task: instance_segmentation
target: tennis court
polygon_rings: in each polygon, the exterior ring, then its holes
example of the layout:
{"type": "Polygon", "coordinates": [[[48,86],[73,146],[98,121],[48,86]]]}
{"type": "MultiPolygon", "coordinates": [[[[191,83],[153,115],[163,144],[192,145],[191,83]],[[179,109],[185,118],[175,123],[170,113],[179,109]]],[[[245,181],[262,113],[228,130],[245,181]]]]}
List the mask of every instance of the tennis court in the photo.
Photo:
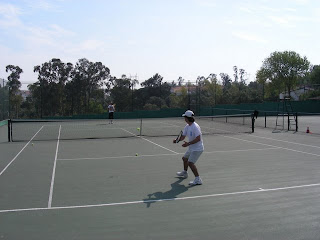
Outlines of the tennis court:
{"type": "MultiPolygon", "coordinates": [[[[114,124],[90,122],[99,127],[84,126],[86,133],[98,132],[87,138],[71,127],[61,127],[60,123],[42,123],[43,128],[23,123],[13,129],[21,133],[24,127],[32,130],[28,134],[11,136],[18,141],[7,142],[8,136],[7,126],[0,127],[1,138],[0,183],[0,239],[238,239],[320,239],[320,211],[319,207],[320,187],[320,135],[282,131],[274,134],[271,129],[257,128],[251,133],[250,120],[246,129],[237,131],[229,127],[217,132],[203,135],[205,150],[197,164],[204,185],[189,187],[188,182],[194,179],[190,170],[188,179],[176,178],[176,172],[182,170],[182,157],[186,149],[171,142],[185,124],[183,118],[173,119],[149,120],[144,122],[133,120],[115,120],[114,124]],[[111,130],[117,137],[104,137],[111,130]],[[75,135],[65,133],[76,131],[75,135]]],[[[205,133],[214,128],[220,129],[219,123],[203,122],[199,118],[199,123],[205,133]]],[[[310,130],[318,128],[318,121],[310,121],[316,123],[310,130]]]]}

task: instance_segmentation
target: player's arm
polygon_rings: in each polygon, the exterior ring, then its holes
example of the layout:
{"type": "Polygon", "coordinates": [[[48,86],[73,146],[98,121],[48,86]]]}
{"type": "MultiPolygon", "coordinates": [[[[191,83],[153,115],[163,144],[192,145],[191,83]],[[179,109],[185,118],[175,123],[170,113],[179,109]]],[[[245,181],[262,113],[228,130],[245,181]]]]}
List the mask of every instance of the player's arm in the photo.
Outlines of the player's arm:
{"type": "Polygon", "coordinates": [[[198,142],[201,141],[201,137],[199,134],[195,139],[189,142],[183,142],[185,143],[181,146],[185,147],[189,146],[198,142]]]}
{"type": "MultiPolygon", "coordinates": [[[[181,135],[179,140],[178,141],[183,141],[184,140],[186,136],[181,135]]],[[[173,143],[176,143],[177,142],[177,139],[175,139],[174,138],[173,143]]]]}

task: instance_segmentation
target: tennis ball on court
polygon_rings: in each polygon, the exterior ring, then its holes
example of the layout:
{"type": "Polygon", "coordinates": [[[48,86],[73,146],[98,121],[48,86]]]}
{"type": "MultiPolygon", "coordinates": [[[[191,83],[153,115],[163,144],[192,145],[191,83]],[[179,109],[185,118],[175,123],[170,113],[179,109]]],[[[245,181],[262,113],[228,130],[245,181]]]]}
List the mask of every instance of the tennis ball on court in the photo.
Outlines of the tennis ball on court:
{"type": "Polygon", "coordinates": [[[138,156],[138,153],[136,153],[135,156],[138,156]]]}
{"type": "Polygon", "coordinates": [[[140,128],[138,126],[137,130],[140,131],[140,128]]]}
{"type": "Polygon", "coordinates": [[[32,143],[32,146],[34,146],[34,143],[32,143]]]}

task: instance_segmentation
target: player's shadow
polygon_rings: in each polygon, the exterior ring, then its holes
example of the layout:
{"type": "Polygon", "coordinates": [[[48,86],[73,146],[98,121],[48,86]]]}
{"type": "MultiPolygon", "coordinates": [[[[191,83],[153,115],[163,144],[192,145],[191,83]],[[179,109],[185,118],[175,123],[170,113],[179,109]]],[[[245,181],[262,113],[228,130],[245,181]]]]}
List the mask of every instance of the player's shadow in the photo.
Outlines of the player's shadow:
{"type": "Polygon", "coordinates": [[[143,202],[147,205],[147,208],[149,208],[153,202],[154,203],[161,201],[167,201],[174,200],[178,195],[187,191],[191,186],[186,187],[185,185],[181,185],[180,183],[184,180],[186,180],[183,178],[179,178],[178,180],[171,184],[171,189],[165,192],[156,192],[149,194],[148,193],[148,198],[144,199],[143,198],[143,202]]]}

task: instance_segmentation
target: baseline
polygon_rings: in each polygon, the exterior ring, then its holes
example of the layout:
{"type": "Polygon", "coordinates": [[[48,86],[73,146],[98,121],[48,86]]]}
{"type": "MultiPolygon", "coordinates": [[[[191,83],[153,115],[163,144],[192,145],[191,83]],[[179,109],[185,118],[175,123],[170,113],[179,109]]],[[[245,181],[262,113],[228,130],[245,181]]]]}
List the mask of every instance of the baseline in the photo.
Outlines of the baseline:
{"type": "Polygon", "coordinates": [[[126,205],[151,203],[155,202],[174,201],[186,200],[193,199],[197,199],[215,197],[220,197],[234,195],[239,195],[255,193],[261,193],[277,191],[283,191],[287,190],[304,188],[315,187],[319,187],[320,183],[316,183],[314,184],[300,185],[284,187],[274,188],[265,189],[261,188],[253,190],[244,191],[238,192],[233,192],[221,193],[205,195],[200,195],[187,197],[177,198],[164,199],[144,200],[126,202],[108,203],[106,203],[89,205],[67,206],[62,207],[40,208],[34,208],[16,209],[0,210],[0,213],[19,212],[31,211],[52,210],[72,209],[87,208],[102,207],[113,206],[126,205]]]}

